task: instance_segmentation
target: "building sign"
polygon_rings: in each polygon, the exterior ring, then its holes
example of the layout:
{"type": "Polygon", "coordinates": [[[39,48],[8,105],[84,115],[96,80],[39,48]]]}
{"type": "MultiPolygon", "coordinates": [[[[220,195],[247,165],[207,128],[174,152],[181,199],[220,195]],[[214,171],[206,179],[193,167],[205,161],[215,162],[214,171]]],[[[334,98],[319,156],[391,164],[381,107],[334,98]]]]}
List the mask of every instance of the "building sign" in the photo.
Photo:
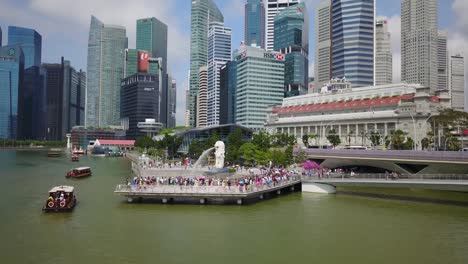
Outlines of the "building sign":
{"type": "Polygon", "coordinates": [[[150,56],[149,52],[145,51],[138,51],[138,72],[144,73],[148,73],[149,65],[149,60],[150,56]]]}
{"type": "MultiPolygon", "coordinates": [[[[257,57],[262,58],[275,60],[284,61],[284,56],[282,53],[278,53],[264,52],[262,57],[261,52],[260,54],[256,53],[249,55],[252,57],[257,57]]],[[[235,61],[237,61],[246,57],[247,57],[246,51],[243,51],[235,57],[235,61]]]]}

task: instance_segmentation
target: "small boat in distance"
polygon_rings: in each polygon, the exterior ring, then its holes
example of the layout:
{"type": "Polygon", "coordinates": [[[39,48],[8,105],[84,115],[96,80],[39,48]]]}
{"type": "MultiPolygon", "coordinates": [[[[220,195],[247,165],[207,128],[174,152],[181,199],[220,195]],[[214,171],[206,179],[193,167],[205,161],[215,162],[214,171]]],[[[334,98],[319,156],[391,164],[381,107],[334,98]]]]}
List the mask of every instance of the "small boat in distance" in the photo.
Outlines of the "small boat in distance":
{"type": "Polygon", "coordinates": [[[90,176],[92,175],[90,167],[81,167],[73,169],[68,172],[67,171],[66,177],[69,178],[80,178],[90,176]]]}
{"type": "Polygon", "coordinates": [[[80,147],[78,150],[76,147],[72,150],[72,154],[77,155],[84,155],[85,153],[85,151],[80,147]]]}
{"type": "Polygon", "coordinates": [[[43,212],[65,212],[73,210],[76,204],[76,198],[74,194],[74,186],[57,186],[52,188],[49,192],[49,196],[43,208],[43,212]]]}
{"type": "Polygon", "coordinates": [[[59,157],[60,155],[60,153],[58,152],[48,152],[47,155],[49,157],[59,157]]]}
{"type": "Polygon", "coordinates": [[[73,162],[78,162],[79,160],[79,156],[77,155],[72,155],[71,160],[73,162]]]}

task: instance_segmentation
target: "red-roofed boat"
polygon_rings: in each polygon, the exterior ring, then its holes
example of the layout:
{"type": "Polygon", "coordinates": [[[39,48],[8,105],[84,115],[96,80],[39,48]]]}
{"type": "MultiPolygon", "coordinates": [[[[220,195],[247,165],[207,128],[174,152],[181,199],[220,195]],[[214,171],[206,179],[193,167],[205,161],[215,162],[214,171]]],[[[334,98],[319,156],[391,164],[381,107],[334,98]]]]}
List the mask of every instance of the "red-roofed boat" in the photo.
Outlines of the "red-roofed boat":
{"type": "Polygon", "coordinates": [[[69,178],[80,178],[85,177],[93,175],[92,174],[90,167],[81,167],[73,169],[68,172],[67,171],[66,177],[69,178]]]}

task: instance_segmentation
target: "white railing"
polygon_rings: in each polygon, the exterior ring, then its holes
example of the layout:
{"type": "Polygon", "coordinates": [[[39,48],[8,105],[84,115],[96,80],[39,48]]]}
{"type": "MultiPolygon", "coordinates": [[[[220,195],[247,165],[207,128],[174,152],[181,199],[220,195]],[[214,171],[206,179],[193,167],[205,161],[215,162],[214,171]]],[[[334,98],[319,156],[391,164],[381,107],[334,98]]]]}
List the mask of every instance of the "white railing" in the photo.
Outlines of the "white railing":
{"type": "Polygon", "coordinates": [[[248,194],[267,190],[290,185],[291,184],[296,183],[301,179],[297,178],[292,178],[294,179],[285,180],[278,183],[264,184],[257,184],[238,186],[195,186],[187,185],[189,186],[181,185],[129,185],[121,184],[116,186],[115,193],[130,193],[153,194],[248,194]]]}

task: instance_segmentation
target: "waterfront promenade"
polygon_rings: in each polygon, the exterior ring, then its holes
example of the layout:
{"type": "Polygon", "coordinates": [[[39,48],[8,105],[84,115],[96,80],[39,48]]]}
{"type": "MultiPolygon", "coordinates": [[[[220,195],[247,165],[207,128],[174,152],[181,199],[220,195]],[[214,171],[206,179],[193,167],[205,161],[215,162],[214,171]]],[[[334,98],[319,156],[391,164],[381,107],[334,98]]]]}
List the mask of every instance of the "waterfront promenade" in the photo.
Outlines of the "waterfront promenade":
{"type": "Polygon", "coordinates": [[[186,185],[168,185],[164,184],[142,185],[122,184],[117,186],[114,193],[125,196],[129,202],[138,201],[145,199],[159,200],[163,203],[174,202],[198,201],[201,205],[213,201],[224,203],[229,203],[234,202],[240,205],[244,203],[263,199],[269,196],[278,195],[284,192],[300,191],[301,180],[300,176],[289,176],[275,182],[265,183],[258,183],[246,185],[244,184],[238,184],[238,179],[233,180],[234,184],[232,186],[226,185],[202,185],[198,186],[186,185]]]}

